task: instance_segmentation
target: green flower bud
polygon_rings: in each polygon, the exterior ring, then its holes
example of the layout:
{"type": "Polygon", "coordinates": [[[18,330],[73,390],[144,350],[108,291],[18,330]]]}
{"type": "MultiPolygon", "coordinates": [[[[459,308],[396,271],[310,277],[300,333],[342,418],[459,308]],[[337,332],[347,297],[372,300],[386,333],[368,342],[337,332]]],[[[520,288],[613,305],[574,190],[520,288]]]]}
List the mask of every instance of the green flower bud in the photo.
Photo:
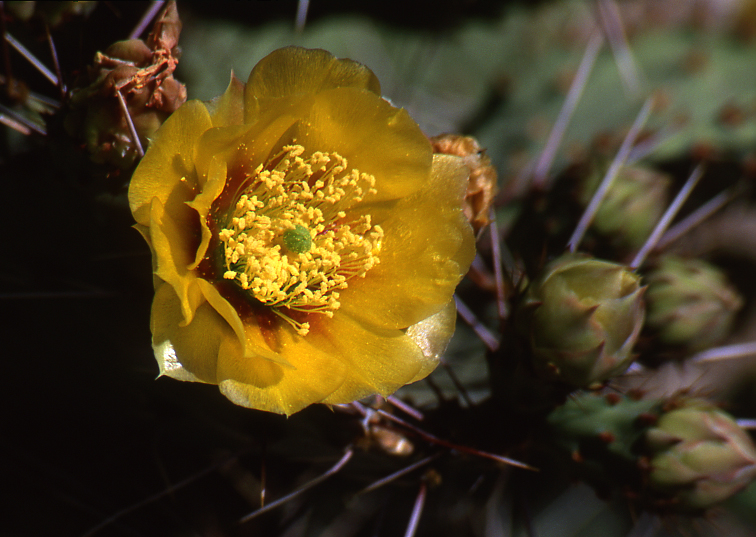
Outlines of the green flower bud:
{"type": "Polygon", "coordinates": [[[663,258],[659,266],[647,275],[648,290],[646,295],[648,307],[647,325],[657,331],[662,342],[672,345],[684,345],[695,351],[714,345],[728,335],[735,315],[744,302],[738,293],[728,282],[724,274],[717,268],[701,260],[668,256],[663,258]]]}
{"type": "Polygon", "coordinates": [[[640,277],[621,265],[568,253],[546,266],[541,277],[531,284],[521,305],[519,319],[520,329],[530,341],[535,371],[575,387],[587,387],[599,384],[611,377],[623,373],[633,361],[632,350],[643,324],[644,316],[643,289],[640,285],[640,277]]]}
{"type": "Polygon", "coordinates": [[[637,400],[614,393],[603,396],[593,393],[578,393],[548,416],[548,441],[568,456],[577,474],[606,496],[619,492],[638,506],[660,512],[697,513],[722,502],[756,479],[756,448],[751,439],[730,416],[709,402],[697,398],[677,397],[669,401],[637,400]]]}
{"type": "Polygon", "coordinates": [[[650,487],[669,497],[678,510],[696,510],[708,508],[728,498],[746,486],[756,478],[756,448],[748,434],[739,427],[733,418],[710,403],[699,399],[690,398],[675,401],[673,409],[661,415],[655,427],[646,432],[646,445],[651,452],[648,482],[650,487]]]}
{"type": "MultiPolygon", "coordinates": [[[[615,242],[633,248],[638,248],[644,243],[667,207],[667,193],[670,182],[669,177],[652,169],[639,166],[626,166],[621,168],[606,196],[600,205],[593,221],[593,226],[599,233],[612,237],[615,242]]],[[[605,170],[597,169],[594,173],[589,175],[584,182],[581,195],[582,201],[586,206],[599,185],[605,170]]]]}

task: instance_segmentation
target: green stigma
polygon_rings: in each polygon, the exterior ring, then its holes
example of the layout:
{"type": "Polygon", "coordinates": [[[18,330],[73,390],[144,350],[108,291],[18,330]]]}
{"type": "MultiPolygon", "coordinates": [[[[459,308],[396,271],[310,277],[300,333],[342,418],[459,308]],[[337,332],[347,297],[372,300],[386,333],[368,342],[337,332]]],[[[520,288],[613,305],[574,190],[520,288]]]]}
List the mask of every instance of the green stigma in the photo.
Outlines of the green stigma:
{"type": "Polygon", "coordinates": [[[283,242],[285,247],[290,251],[298,254],[308,252],[311,248],[312,244],[312,240],[308,229],[299,224],[293,229],[286,230],[283,234],[283,242]]]}

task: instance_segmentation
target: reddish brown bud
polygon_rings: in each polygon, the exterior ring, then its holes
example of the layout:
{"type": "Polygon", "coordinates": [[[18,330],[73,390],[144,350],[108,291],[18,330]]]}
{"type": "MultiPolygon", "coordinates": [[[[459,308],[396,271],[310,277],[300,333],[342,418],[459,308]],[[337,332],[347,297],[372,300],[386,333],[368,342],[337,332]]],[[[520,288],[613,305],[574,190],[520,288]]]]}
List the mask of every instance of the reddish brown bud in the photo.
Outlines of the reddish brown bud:
{"type": "Polygon", "coordinates": [[[75,137],[84,141],[93,161],[123,168],[130,167],[156,131],[169,115],[186,101],[186,88],[172,77],[178,63],[179,50],[177,46],[181,25],[174,2],[169,2],[157,19],[146,42],[138,39],[116,42],[102,52],[97,53],[85,76],[79,80],[69,102],[70,112],[66,118],[66,129],[75,137]]]}
{"type": "Polygon", "coordinates": [[[465,214],[476,232],[490,223],[489,212],[497,191],[497,173],[490,160],[474,137],[451,134],[443,134],[430,138],[434,153],[450,154],[462,157],[470,173],[463,208],[465,214]]]}

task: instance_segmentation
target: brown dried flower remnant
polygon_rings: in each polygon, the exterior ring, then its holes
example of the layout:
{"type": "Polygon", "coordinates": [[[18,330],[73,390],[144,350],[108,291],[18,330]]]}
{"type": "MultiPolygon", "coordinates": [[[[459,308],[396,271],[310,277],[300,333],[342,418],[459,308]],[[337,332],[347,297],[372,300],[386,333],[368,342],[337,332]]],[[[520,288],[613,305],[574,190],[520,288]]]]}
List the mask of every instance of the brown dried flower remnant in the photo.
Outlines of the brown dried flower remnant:
{"type": "Polygon", "coordinates": [[[497,191],[497,173],[489,158],[474,137],[455,134],[442,134],[430,138],[434,153],[448,154],[462,157],[466,166],[470,171],[467,188],[463,204],[463,211],[473,227],[476,233],[483,227],[491,223],[488,215],[497,191]]]}
{"type": "Polygon", "coordinates": [[[121,169],[129,168],[165,119],[187,100],[186,87],[172,77],[180,54],[178,43],[181,25],[175,2],[168,2],[156,21],[146,41],[135,39],[117,42],[95,56],[94,62],[70,97],[70,113],[66,119],[66,129],[75,137],[84,141],[93,161],[113,165],[121,169]]]}

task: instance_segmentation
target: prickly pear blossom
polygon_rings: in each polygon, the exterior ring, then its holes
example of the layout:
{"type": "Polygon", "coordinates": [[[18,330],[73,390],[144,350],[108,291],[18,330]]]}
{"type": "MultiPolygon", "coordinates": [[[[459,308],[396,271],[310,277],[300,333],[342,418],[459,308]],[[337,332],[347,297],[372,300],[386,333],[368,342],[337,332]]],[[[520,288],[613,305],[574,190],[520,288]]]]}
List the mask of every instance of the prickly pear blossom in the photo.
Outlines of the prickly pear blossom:
{"type": "Polygon", "coordinates": [[[337,59],[325,51],[290,47],[273,52],[254,68],[246,85],[233,77],[225,93],[209,104],[192,100],[175,112],[159,131],[133,177],[128,196],[137,227],[152,249],[156,289],[151,318],[154,351],[163,376],[215,384],[236,404],[289,415],[312,403],[346,403],[374,393],[387,394],[432,372],[454,329],[455,315],[452,293],[474,256],[474,239],[461,209],[468,172],[460,157],[432,154],[431,144],[404,110],[397,109],[381,98],[379,82],[370,70],[354,61],[337,59]]]}
{"type": "Polygon", "coordinates": [[[640,285],[640,277],[622,265],[578,255],[566,254],[546,266],[540,277],[529,286],[520,308],[519,324],[531,347],[535,371],[575,387],[587,387],[598,384],[625,371],[633,360],[632,349],[642,328],[644,317],[643,289],[640,285]]]}
{"type": "Polygon", "coordinates": [[[651,451],[649,481],[650,486],[670,496],[675,507],[682,510],[695,510],[708,508],[728,498],[756,479],[756,448],[747,433],[739,427],[733,418],[710,403],[700,399],[688,398],[675,401],[672,409],[662,414],[655,426],[646,432],[646,444],[651,451]]]}

